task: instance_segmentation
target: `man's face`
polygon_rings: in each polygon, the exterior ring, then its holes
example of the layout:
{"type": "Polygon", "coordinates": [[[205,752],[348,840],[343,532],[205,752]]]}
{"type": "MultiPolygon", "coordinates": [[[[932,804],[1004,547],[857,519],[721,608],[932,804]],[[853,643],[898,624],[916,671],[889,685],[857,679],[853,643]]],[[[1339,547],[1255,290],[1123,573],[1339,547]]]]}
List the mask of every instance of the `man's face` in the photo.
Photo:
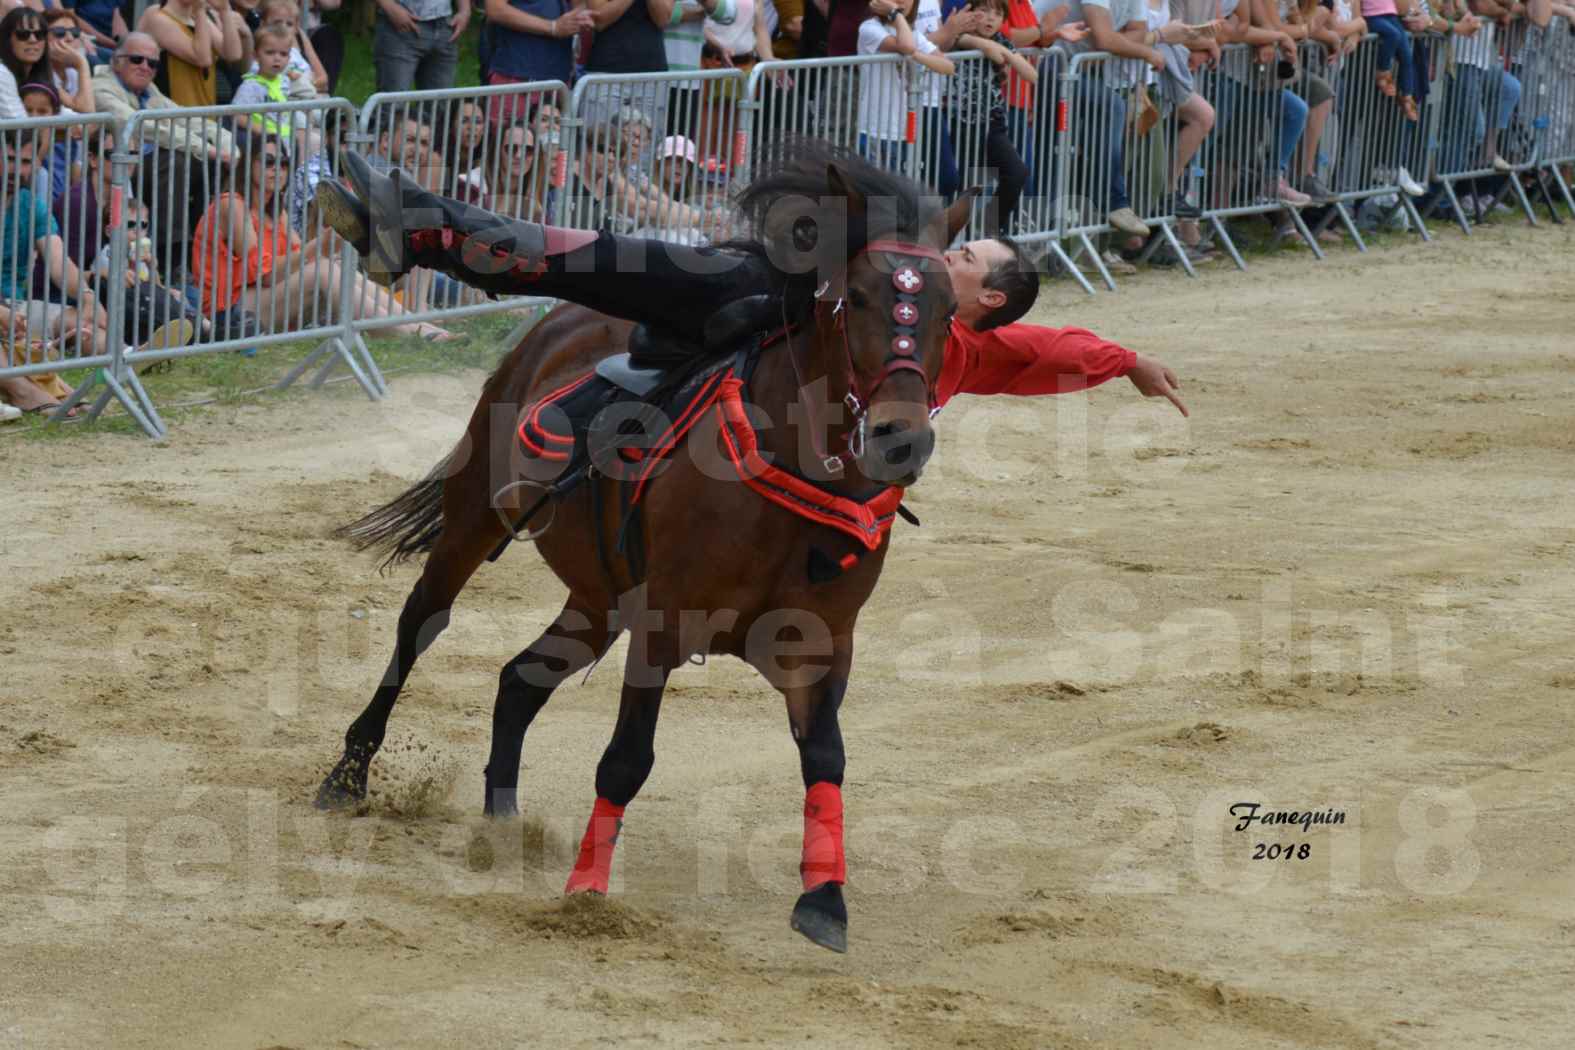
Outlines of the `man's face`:
{"type": "Polygon", "coordinates": [[[1004,302],[1004,293],[984,288],[984,279],[992,269],[1002,264],[1011,262],[1013,254],[1007,246],[998,240],[987,239],[967,242],[958,248],[944,253],[951,283],[958,302],[958,318],[971,326],[1004,302]]]}
{"type": "Polygon", "coordinates": [[[30,184],[33,177],[34,146],[29,139],[19,145],[6,145],[5,150],[5,171],[10,188],[14,190],[30,184]]]}
{"type": "Polygon", "coordinates": [[[393,129],[385,144],[385,150],[396,165],[408,168],[422,167],[429,163],[432,145],[432,132],[429,126],[417,120],[406,119],[393,129]]]}
{"type": "Polygon", "coordinates": [[[153,80],[160,60],[160,49],[150,41],[135,40],[125,44],[123,53],[115,57],[112,64],[118,78],[129,90],[139,93],[146,90],[153,80]]]}

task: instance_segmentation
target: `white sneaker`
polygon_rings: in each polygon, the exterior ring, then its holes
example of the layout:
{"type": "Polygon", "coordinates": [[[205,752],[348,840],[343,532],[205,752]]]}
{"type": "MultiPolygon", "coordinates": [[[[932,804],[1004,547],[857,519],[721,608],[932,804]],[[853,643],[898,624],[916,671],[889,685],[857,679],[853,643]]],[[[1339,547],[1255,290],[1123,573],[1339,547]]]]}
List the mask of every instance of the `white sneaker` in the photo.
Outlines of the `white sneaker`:
{"type": "Polygon", "coordinates": [[[1514,170],[1513,164],[1503,157],[1499,155],[1495,154],[1491,161],[1491,165],[1494,170],[1501,173],[1508,173],[1514,170]]]}
{"type": "Polygon", "coordinates": [[[1396,185],[1409,196],[1420,197],[1424,195],[1426,191],[1424,186],[1415,181],[1404,166],[1395,170],[1396,185]]]}
{"type": "Polygon", "coordinates": [[[21,418],[23,414],[21,410],[12,405],[5,403],[0,403],[0,423],[9,423],[21,418]]]}

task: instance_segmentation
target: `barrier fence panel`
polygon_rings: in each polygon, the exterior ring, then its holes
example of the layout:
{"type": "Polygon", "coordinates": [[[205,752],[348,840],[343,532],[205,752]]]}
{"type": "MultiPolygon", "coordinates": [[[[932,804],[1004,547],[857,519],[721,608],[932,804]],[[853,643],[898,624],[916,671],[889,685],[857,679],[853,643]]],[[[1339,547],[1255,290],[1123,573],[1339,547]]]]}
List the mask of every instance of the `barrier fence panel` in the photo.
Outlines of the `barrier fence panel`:
{"type": "MultiPolygon", "coordinates": [[[[399,169],[420,188],[512,219],[559,224],[572,181],[568,176],[566,128],[570,94],[559,80],[470,88],[373,94],[364,104],[346,148],[355,148],[378,170],[399,169]]],[[[551,300],[527,296],[493,299],[446,274],[419,266],[388,289],[376,284],[346,288],[346,307],[353,315],[353,339],[364,348],[364,332],[386,330],[437,340],[448,338],[440,323],[474,315],[547,304],[551,300]]]]}
{"type": "Polygon", "coordinates": [[[747,163],[740,113],[746,79],[743,71],[729,69],[615,76],[599,74],[584,76],[575,85],[566,122],[568,175],[565,225],[702,246],[728,239],[734,232],[727,204],[734,185],[734,174],[747,163]]]}
{"type": "MultiPolygon", "coordinates": [[[[1346,146],[1344,133],[1348,124],[1360,124],[1362,104],[1357,92],[1371,85],[1359,79],[1357,74],[1362,63],[1357,54],[1340,49],[1332,52],[1321,43],[1304,40],[1298,52],[1299,75],[1295,94],[1309,105],[1308,124],[1292,157],[1292,173],[1302,173],[1296,187],[1308,192],[1312,185],[1305,176],[1310,175],[1333,195],[1329,200],[1312,199],[1312,207],[1324,209],[1322,217],[1311,226],[1316,238],[1337,219],[1359,252],[1365,252],[1367,247],[1345,198],[1338,193],[1336,186],[1340,159],[1346,146]],[[1311,103],[1326,96],[1329,102],[1321,110],[1311,103]]],[[[1357,49],[1366,46],[1358,40],[1357,49]]]]}
{"type": "MultiPolygon", "coordinates": [[[[125,364],[133,373],[164,360],[317,338],[322,343],[278,385],[286,386],[310,368],[321,364],[319,383],[337,362],[344,364],[374,400],[387,391],[374,363],[354,346],[340,307],[347,275],[355,276],[351,248],[321,226],[310,203],[317,180],[330,174],[337,139],[351,127],[355,114],[348,101],[330,99],[260,106],[200,107],[138,111],[128,120],[113,155],[113,185],[124,212],[110,239],[112,273],[121,273],[116,318],[123,336],[140,342],[125,354],[125,364]]],[[[155,431],[164,432],[150,402],[146,407],[155,431]]]]}
{"type": "Polygon", "coordinates": [[[1509,134],[1516,152],[1509,158],[1515,167],[1515,177],[1509,180],[1530,223],[1537,226],[1534,209],[1521,181],[1523,176],[1529,176],[1547,208],[1551,222],[1562,223],[1544,168],[1556,136],[1556,123],[1567,108],[1571,87],[1567,65],[1560,61],[1569,43],[1567,28],[1560,20],[1541,28],[1521,20],[1514,25],[1516,32],[1506,41],[1504,58],[1511,73],[1521,81],[1521,101],[1515,112],[1509,134]]]}
{"type": "Polygon", "coordinates": [[[1071,57],[1059,48],[1023,49],[1022,54],[1035,64],[1039,82],[1033,87],[1032,108],[1027,112],[1026,128],[1013,127],[1014,141],[1023,141],[1027,148],[1020,153],[1028,171],[1028,182],[1011,232],[1014,238],[1025,244],[1041,243],[1049,253],[1056,257],[1064,271],[1075,279],[1088,294],[1095,290],[1062,245],[1065,235],[1061,227],[1057,183],[1064,138],[1069,132],[1070,107],[1066,92],[1066,66],[1071,57]]]}
{"type": "Polygon", "coordinates": [[[4,145],[0,166],[0,317],[0,378],[29,381],[62,405],[51,418],[61,419],[101,382],[104,386],[90,413],[95,418],[114,396],[146,427],[145,395],[121,365],[123,346],[112,326],[108,259],[100,259],[103,236],[117,215],[107,179],[114,121],[106,115],[71,116],[0,121],[4,145]],[[92,369],[73,390],[59,372],[78,369],[92,369]]]}
{"type": "Polygon", "coordinates": [[[750,72],[746,86],[740,131],[751,144],[738,180],[746,183],[762,162],[779,160],[783,144],[794,138],[812,137],[858,153],[884,165],[923,179],[919,150],[923,141],[913,103],[916,93],[926,99],[923,119],[933,121],[939,112],[939,86],[921,82],[918,69],[897,54],[760,62],[750,72]]]}
{"type": "Polygon", "coordinates": [[[1284,211],[1317,255],[1318,247],[1296,210],[1280,198],[1288,181],[1284,176],[1296,144],[1287,125],[1287,115],[1297,112],[1295,95],[1283,83],[1291,71],[1280,67],[1278,54],[1270,63],[1259,62],[1256,50],[1246,44],[1223,47],[1219,64],[1196,71],[1197,90],[1213,106],[1217,120],[1201,151],[1205,173],[1202,194],[1202,214],[1239,269],[1247,268],[1226,226],[1228,219],[1284,211]]]}
{"type": "Polygon", "coordinates": [[[1546,134],[1545,149],[1538,155],[1537,162],[1558,188],[1567,208],[1575,214],[1575,199],[1564,173],[1565,168],[1575,163],[1575,27],[1561,16],[1555,19],[1544,37],[1549,56],[1552,96],[1549,107],[1549,127],[1546,134]]]}

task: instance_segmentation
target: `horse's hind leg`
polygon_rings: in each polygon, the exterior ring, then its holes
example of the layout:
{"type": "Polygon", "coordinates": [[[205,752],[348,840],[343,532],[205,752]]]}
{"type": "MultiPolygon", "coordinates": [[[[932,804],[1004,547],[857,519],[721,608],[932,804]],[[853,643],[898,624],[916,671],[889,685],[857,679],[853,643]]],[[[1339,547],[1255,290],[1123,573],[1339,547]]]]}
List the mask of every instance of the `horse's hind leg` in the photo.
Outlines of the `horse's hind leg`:
{"type": "Polygon", "coordinates": [[[654,639],[643,631],[634,631],[631,638],[618,719],[614,733],[596,771],[597,798],[576,861],[565,888],[567,894],[589,891],[604,894],[608,889],[613,849],[622,826],[623,810],[641,789],[654,764],[654,739],[660,705],[667,678],[678,663],[661,638],[655,645],[645,644],[654,639]]]}
{"type": "Polygon", "coordinates": [[[570,602],[542,635],[502,669],[493,718],[492,746],[485,773],[486,793],[484,813],[491,816],[511,816],[518,813],[517,792],[523,739],[534,718],[559,684],[600,657],[613,642],[606,614],[587,611],[570,602]]]}
{"type": "Polygon", "coordinates": [[[486,527],[486,519],[456,529],[448,522],[428,557],[421,576],[407,598],[399,618],[395,650],[382,681],[367,707],[348,729],[343,756],[321,784],[316,800],[318,808],[332,808],[362,800],[366,794],[370,762],[383,742],[390,713],[417,659],[447,626],[453,601],[502,536],[501,528],[489,512],[492,528],[486,527]]]}

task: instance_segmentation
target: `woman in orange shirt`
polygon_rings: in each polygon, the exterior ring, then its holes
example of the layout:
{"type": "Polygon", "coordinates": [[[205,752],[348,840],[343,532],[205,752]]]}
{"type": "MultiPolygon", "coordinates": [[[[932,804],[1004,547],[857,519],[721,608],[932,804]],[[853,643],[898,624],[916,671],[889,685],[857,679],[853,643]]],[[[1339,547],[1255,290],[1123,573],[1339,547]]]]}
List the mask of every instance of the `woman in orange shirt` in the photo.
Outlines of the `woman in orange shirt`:
{"type": "MultiPolygon", "coordinates": [[[[304,245],[289,227],[283,191],[289,180],[289,155],[278,137],[253,133],[240,139],[243,158],[249,158],[250,181],[243,191],[222,194],[206,209],[193,234],[192,272],[197,278],[204,315],[214,320],[221,335],[238,336],[240,327],[229,320],[236,309],[255,315],[263,330],[277,333],[326,324],[338,308],[343,271],[326,233],[304,245]]],[[[350,274],[355,286],[352,302],[358,319],[393,317],[406,312],[385,291],[382,295],[359,273],[350,274]]],[[[391,331],[441,342],[454,337],[438,326],[422,323],[393,325],[391,331]]]]}

